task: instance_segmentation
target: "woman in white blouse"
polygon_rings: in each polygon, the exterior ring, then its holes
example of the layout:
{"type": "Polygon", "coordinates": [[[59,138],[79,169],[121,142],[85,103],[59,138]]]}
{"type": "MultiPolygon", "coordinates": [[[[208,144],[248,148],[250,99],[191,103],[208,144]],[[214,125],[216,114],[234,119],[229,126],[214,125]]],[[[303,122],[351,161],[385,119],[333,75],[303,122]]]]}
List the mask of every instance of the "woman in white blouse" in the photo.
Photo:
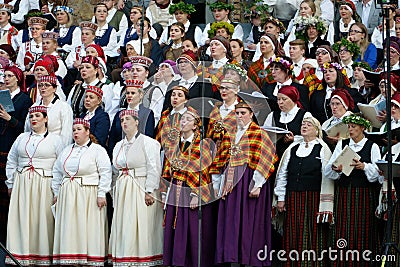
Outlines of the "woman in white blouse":
{"type": "Polygon", "coordinates": [[[344,239],[347,241],[347,249],[362,251],[366,249],[378,254],[380,250],[379,222],[375,215],[375,210],[378,205],[378,201],[380,186],[378,168],[375,163],[381,159],[378,145],[374,143],[365,137],[364,131],[371,127],[370,122],[358,115],[354,114],[344,117],[342,121],[348,125],[350,138],[339,141],[335,149],[331,158],[325,168],[324,175],[335,181],[334,211],[335,223],[333,234],[333,240],[344,239]],[[347,146],[359,155],[360,159],[355,158],[351,160],[350,166],[354,168],[348,176],[342,173],[343,168],[342,164],[334,164],[338,157],[347,146]]]}
{"type": "Polygon", "coordinates": [[[219,91],[223,102],[217,103],[214,107],[210,114],[209,118],[210,118],[207,131],[206,136],[212,139],[219,146],[225,134],[233,134],[236,129],[236,124],[235,105],[238,104],[238,98],[239,86],[237,81],[227,79],[223,79],[219,88],[219,91]]]}
{"type": "MultiPolygon", "coordinates": [[[[7,247],[10,251],[23,266],[32,265],[52,265],[54,227],[54,220],[51,209],[53,201],[53,194],[51,190],[52,170],[54,164],[63,147],[61,140],[57,135],[48,132],[47,127],[48,120],[47,113],[47,108],[43,106],[37,106],[29,108],[29,122],[32,130],[21,134],[14,143],[8,155],[6,169],[8,193],[11,197],[8,216],[7,239],[7,247]]],[[[12,263],[11,259],[7,259],[8,263],[12,263]]]]}
{"type": "Polygon", "coordinates": [[[73,14],[73,9],[67,6],[56,6],[54,10],[56,16],[57,22],[57,26],[54,31],[59,33],[58,44],[60,49],[62,49],[65,53],[63,58],[65,59],[68,54],[73,51],[81,44],[81,29],[73,24],[74,23],[73,14]]]}
{"type": "Polygon", "coordinates": [[[280,110],[271,112],[268,116],[263,126],[276,126],[290,131],[290,133],[285,135],[284,137],[278,140],[276,149],[278,156],[281,156],[288,146],[295,140],[294,136],[300,135],[300,131],[301,125],[303,118],[311,116],[311,114],[303,109],[300,103],[300,95],[296,87],[292,86],[284,86],[279,89],[277,96],[277,102],[280,110]]]}
{"type": "MultiPolygon", "coordinates": [[[[393,94],[391,101],[391,129],[395,129],[400,127],[400,93],[398,92],[397,92],[393,94]]],[[[380,129],[380,132],[387,132],[387,122],[385,122],[380,129]]]]}
{"type": "Polygon", "coordinates": [[[103,265],[107,254],[108,229],[106,205],[106,193],[110,190],[112,178],[111,164],[105,149],[99,145],[90,133],[90,123],[83,119],[75,119],[73,126],[73,136],[75,143],[66,147],[57,159],[53,169],[52,188],[56,205],[55,228],[53,255],[53,264],[60,265],[103,265]]]}
{"type": "Polygon", "coordinates": [[[98,26],[96,32],[95,43],[99,45],[103,48],[105,55],[110,58],[118,57],[119,55],[118,51],[117,34],[116,30],[108,24],[106,19],[108,15],[108,11],[107,6],[103,3],[98,3],[95,8],[95,21],[98,26]]]}
{"type": "MultiPolygon", "coordinates": [[[[320,123],[313,117],[305,117],[302,122],[301,127],[301,140],[292,144],[285,152],[281,160],[278,170],[274,192],[277,199],[277,208],[279,212],[287,211],[282,227],[284,248],[288,251],[295,249],[299,251],[308,250],[312,249],[318,253],[327,246],[328,225],[322,225],[317,223],[334,223],[333,216],[333,197],[334,189],[332,180],[326,178],[322,173],[331,156],[331,152],[328,146],[322,139],[322,133],[320,123]]],[[[293,266],[289,264],[286,266],[293,266]]]]}
{"type": "Polygon", "coordinates": [[[117,143],[113,151],[113,167],[119,172],[113,189],[114,209],[114,213],[111,231],[109,251],[109,262],[115,265],[131,265],[142,264],[148,266],[162,265],[163,237],[163,230],[162,226],[163,216],[163,211],[160,202],[156,201],[159,185],[161,173],[160,145],[157,141],[138,132],[138,112],[135,110],[122,110],[120,116],[122,129],[126,136],[123,140],[117,143]]]}
{"type": "MultiPolygon", "coordinates": [[[[55,76],[42,76],[38,83],[38,87],[41,98],[40,102],[36,102],[33,106],[46,106],[48,113],[48,131],[57,135],[61,138],[62,143],[65,145],[69,145],[72,141],[72,131],[73,115],[71,107],[68,103],[60,99],[56,93],[58,81],[55,76]]],[[[25,122],[25,132],[30,132],[30,128],[29,117],[25,122]]]]}
{"type": "MultiPolygon", "coordinates": [[[[325,121],[322,125],[322,130],[325,132],[331,127],[341,122],[343,118],[353,113],[350,111],[354,109],[354,103],[353,99],[347,90],[342,89],[338,88],[333,91],[331,97],[329,106],[330,105],[332,112],[332,117],[325,121]]],[[[339,135],[334,137],[330,136],[324,136],[324,139],[333,150],[337,143],[340,138],[339,135]]],[[[346,135],[347,139],[349,136],[348,131],[346,135]]]]}

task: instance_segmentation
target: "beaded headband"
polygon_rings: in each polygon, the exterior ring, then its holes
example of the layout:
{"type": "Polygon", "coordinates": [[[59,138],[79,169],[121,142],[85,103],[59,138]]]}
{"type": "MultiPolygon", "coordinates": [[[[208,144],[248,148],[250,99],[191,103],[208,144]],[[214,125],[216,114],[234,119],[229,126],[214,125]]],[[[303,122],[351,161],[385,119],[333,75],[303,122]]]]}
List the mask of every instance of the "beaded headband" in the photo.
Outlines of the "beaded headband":
{"type": "Polygon", "coordinates": [[[80,118],[75,118],[73,122],[73,125],[81,124],[86,127],[90,129],[90,122],[87,120],[80,118]]]}
{"type": "Polygon", "coordinates": [[[57,84],[57,80],[56,76],[52,76],[46,75],[48,76],[43,76],[40,78],[40,82],[38,83],[45,83],[45,82],[49,83],[53,85],[56,85],[57,84]]]}
{"type": "Polygon", "coordinates": [[[132,87],[143,88],[143,86],[144,82],[139,80],[127,80],[125,81],[126,87],[132,87]]]}
{"type": "Polygon", "coordinates": [[[43,106],[32,106],[34,107],[30,107],[29,110],[29,114],[30,114],[38,112],[45,113],[47,114],[47,107],[43,106]]]}
{"type": "Polygon", "coordinates": [[[138,111],[134,110],[129,110],[125,109],[121,111],[119,115],[119,117],[120,119],[125,116],[127,115],[131,115],[130,116],[138,118],[138,111]]]}
{"type": "Polygon", "coordinates": [[[66,6],[56,6],[54,10],[54,14],[55,13],[58,11],[63,11],[68,13],[73,14],[74,9],[70,7],[66,6]]]}

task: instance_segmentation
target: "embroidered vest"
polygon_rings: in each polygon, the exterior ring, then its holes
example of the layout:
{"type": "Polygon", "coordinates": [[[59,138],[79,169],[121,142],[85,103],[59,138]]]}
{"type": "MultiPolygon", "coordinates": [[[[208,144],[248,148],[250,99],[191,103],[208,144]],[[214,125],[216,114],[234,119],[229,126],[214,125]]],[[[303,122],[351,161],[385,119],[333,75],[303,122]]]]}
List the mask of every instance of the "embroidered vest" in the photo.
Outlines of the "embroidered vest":
{"type": "MultiPolygon", "coordinates": [[[[94,41],[96,42],[94,43],[100,46],[103,47],[107,46],[110,41],[110,38],[113,27],[109,26],[105,33],[101,36],[96,36],[94,41]]],[[[116,41],[115,39],[114,41],[116,41]]]]}
{"type": "MultiPolygon", "coordinates": [[[[66,36],[62,37],[59,37],[57,40],[59,46],[61,47],[65,45],[66,44],[71,45],[72,43],[73,33],[75,29],[78,26],[74,26],[74,25],[69,28],[67,33],[66,36]]],[[[59,32],[59,29],[56,29],[53,31],[58,32],[59,32]]]]}

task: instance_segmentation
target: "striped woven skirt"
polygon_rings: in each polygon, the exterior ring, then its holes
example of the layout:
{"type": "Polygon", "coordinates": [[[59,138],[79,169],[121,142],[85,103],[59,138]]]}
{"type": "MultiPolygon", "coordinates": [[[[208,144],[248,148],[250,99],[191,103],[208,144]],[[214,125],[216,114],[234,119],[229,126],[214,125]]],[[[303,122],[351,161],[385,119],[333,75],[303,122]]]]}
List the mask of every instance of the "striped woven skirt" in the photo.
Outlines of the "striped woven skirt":
{"type": "Polygon", "coordinates": [[[320,192],[304,191],[288,191],[285,202],[286,206],[286,217],[284,223],[284,233],[283,238],[285,251],[288,253],[293,250],[297,251],[298,255],[296,252],[292,253],[293,260],[290,259],[284,263],[284,266],[326,266],[326,260],[318,260],[323,249],[327,249],[329,228],[328,223],[320,224],[317,223],[317,213],[319,208],[320,192]],[[303,254],[301,253],[306,250],[312,251],[316,254],[303,254]]]}
{"type": "Polygon", "coordinates": [[[354,266],[374,266],[372,262],[363,260],[362,254],[366,249],[372,252],[369,258],[374,259],[382,251],[380,247],[383,227],[382,222],[375,215],[375,211],[378,204],[379,192],[379,188],[368,187],[370,188],[344,187],[336,186],[335,191],[334,211],[335,221],[332,243],[329,245],[334,249],[338,249],[338,257],[333,266],[343,266],[347,267],[354,266]],[[355,254],[348,253],[357,249],[359,257],[355,254]]]}

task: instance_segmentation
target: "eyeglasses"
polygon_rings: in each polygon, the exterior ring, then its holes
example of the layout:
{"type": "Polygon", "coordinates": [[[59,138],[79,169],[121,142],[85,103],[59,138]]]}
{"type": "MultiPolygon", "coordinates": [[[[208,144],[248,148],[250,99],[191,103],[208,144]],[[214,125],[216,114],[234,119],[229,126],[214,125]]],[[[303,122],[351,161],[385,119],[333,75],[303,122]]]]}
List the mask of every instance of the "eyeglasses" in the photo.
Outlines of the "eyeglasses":
{"type": "Polygon", "coordinates": [[[326,51],[316,51],[315,55],[316,53],[316,56],[322,55],[326,55],[329,53],[326,51]]]}
{"type": "Polygon", "coordinates": [[[349,51],[347,48],[343,48],[345,49],[340,49],[339,52],[340,53],[350,52],[349,51]]]}
{"type": "Polygon", "coordinates": [[[32,31],[38,31],[43,30],[43,28],[35,27],[30,27],[29,29],[32,31]]]}
{"type": "Polygon", "coordinates": [[[41,83],[37,86],[40,88],[46,88],[52,86],[52,84],[48,83],[41,83]]]}
{"type": "Polygon", "coordinates": [[[362,31],[354,30],[349,30],[349,33],[364,33],[362,31]]]}
{"type": "Polygon", "coordinates": [[[221,91],[225,90],[229,91],[230,90],[234,90],[234,88],[224,87],[226,86],[220,86],[219,89],[221,91]]]}

